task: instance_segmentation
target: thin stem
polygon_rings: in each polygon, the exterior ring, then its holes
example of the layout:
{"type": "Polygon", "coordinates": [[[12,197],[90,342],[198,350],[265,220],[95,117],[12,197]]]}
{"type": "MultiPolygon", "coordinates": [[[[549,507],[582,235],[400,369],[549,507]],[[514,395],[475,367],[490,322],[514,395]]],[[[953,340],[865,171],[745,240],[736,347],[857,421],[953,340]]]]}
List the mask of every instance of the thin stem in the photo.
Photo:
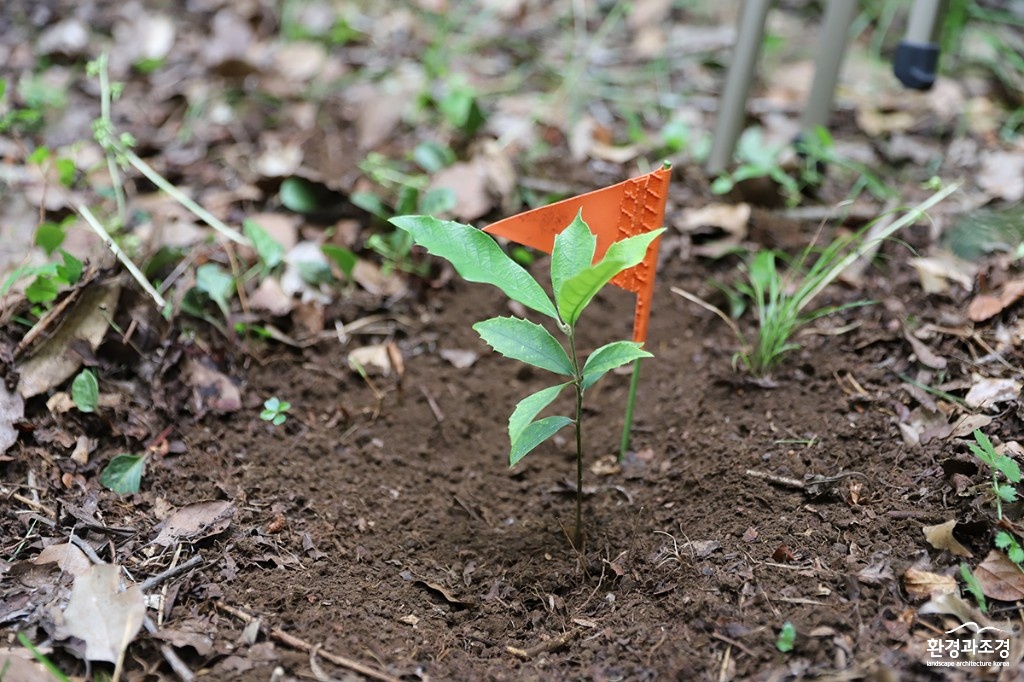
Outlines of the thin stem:
{"type": "Polygon", "coordinates": [[[576,460],[577,466],[575,523],[574,544],[577,551],[582,551],[583,534],[582,529],[582,503],[583,457],[582,434],[582,402],[583,398],[582,377],[575,342],[574,330],[571,326],[567,332],[574,371],[574,384],[576,400],[576,410],[574,423],[576,436],[576,460]]]}
{"type": "Polygon", "coordinates": [[[623,432],[620,444],[619,461],[623,460],[629,447],[631,438],[631,429],[640,373],[640,359],[634,360],[634,366],[630,384],[626,407],[623,432]]]}
{"type": "MultiPolygon", "coordinates": [[[[99,76],[100,90],[101,120],[112,138],[114,129],[111,112],[112,91],[109,80],[107,52],[103,52],[99,58],[99,76]]],[[[117,207],[118,227],[123,227],[127,221],[126,199],[123,184],[116,160],[110,149],[105,149],[107,165],[111,180],[117,207]]]]}
{"type": "Polygon", "coordinates": [[[102,225],[85,205],[80,205],[76,208],[92,229],[103,241],[144,290],[148,293],[163,313],[169,304],[155,289],[146,277],[111,237],[102,225]]]}
{"type": "Polygon", "coordinates": [[[131,150],[125,148],[124,153],[127,161],[155,185],[174,199],[200,219],[232,241],[246,246],[250,245],[249,239],[214,216],[171,183],[164,178],[131,150]]]}

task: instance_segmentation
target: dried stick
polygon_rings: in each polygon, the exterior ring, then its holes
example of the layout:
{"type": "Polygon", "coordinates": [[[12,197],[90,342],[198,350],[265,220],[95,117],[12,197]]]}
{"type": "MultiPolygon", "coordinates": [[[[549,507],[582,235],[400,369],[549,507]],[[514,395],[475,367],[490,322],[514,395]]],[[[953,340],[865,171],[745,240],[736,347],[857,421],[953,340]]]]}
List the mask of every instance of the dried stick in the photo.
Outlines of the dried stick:
{"type": "Polygon", "coordinates": [[[159,573],[148,578],[139,584],[140,589],[145,592],[153,588],[166,580],[177,576],[204,562],[201,555],[196,555],[184,563],[177,566],[173,566],[159,573]]]}
{"type": "MultiPolygon", "coordinates": [[[[335,664],[381,682],[402,682],[397,678],[358,662],[352,659],[332,653],[292,635],[279,628],[271,627],[267,631],[270,638],[295,649],[307,653],[315,651],[318,656],[335,664]]],[[[243,611],[222,602],[216,602],[215,606],[220,610],[237,618],[247,624],[253,621],[254,617],[243,611]]]]}
{"type": "Polygon", "coordinates": [[[530,660],[541,654],[557,650],[566,645],[580,634],[580,630],[571,630],[557,637],[546,640],[528,649],[522,649],[511,646],[506,646],[506,651],[511,654],[523,660],[530,660]]]}

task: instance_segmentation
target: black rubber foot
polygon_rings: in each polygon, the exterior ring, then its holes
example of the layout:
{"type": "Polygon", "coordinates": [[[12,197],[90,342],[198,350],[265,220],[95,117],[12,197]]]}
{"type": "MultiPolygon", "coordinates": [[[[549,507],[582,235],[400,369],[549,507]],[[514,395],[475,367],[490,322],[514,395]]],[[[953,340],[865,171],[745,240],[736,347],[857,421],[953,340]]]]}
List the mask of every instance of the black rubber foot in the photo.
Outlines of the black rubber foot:
{"type": "Polygon", "coordinates": [[[898,46],[894,59],[894,73],[905,87],[918,90],[929,90],[935,82],[939,55],[939,47],[934,44],[911,43],[903,40],[898,46]]]}

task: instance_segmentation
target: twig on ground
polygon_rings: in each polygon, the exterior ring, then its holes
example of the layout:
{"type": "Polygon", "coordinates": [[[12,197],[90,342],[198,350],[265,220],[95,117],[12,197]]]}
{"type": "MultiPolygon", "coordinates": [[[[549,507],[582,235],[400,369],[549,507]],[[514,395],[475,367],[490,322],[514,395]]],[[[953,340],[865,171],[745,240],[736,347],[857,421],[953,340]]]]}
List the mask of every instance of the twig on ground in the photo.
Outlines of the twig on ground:
{"type": "Polygon", "coordinates": [[[793,478],[775,475],[770,473],[757,470],[747,469],[745,472],[746,475],[762,479],[781,486],[791,488],[802,490],[806,490],[806,486],[803,481],[793,478]]]}
{"type": "Polygon", "coordinates": [[[38,502],[17,493],[10,493],[9,498],[21,503],[38,511],[46,515],[50,519],[56,518],[56,513],[52,510],[38,502]]]}
{"type": "MultiPolygon", "coordinates": [[[[349,658],[326,651],[286,632],[279,628],[273,627],[266,630],[270,638],[302,652],[316,652],[321,658],[370,678],[384,682],[400,682],[399,679],[349,658]]],[[[239,609],[219,601],[214,604],[218,609],[237,618],[247,624],[255,620],[253,616],[239,609]]]]}
{"type": "Polygon", "coordinates": [[[163,571],[148,578],[138,585],[143,592],[149,591],[164,581],[186,572],[202,563],[203,559],[201,555],[195,555],[187,561],[177,566],[173,566],[163,571]]]}
{"type": "Polygon", "coordinates": [[[555,651],[565,646],[580,634],[580,630],[571,630],[561,635],[544,641],[526,650],[511,646],[506,646],[506,651],[511,654],[523,660],[531,660],[540,654],[555,651]]]}
{"type": "Polygon", "coordinates": [[[81,549],[90,560],[95,564],[103,564],[107,563],[99,556],[94,548],[88,542],[74,534],[73,530],[70,538],[70,542],[81,549]]]}
{"type": "MultiPolygon", "coordinates": [[[[185,682],[191,682],[196,679],[196,676],[176,653],[170,645],[164,643],[159,646],[160,650],[164,658],[177,676],[185,682]]],[[[142,626],[152,635],[158,634],[158,628],[149,616],[146,616],[142,626]]]]}

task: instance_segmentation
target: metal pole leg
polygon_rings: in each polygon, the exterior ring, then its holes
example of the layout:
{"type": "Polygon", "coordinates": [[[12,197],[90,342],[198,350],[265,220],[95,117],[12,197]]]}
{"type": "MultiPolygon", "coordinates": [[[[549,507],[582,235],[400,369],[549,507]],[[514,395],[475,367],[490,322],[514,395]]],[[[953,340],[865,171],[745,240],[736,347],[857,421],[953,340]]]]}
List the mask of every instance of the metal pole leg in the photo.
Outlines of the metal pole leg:
{"type": "Polygon", "coordinates": [[[915,0],[908,18],[908,27],[904,38],[898,46],[894,59],[894,73],[904,86],[912,89],[929,90],[935,82],[939,53],[938,37],[940,30],[940,18],[944,13],[946,0],[915,0]]]}
{"type": "Polygon", "coordinates": [[[733,153],[745,119],[747,99],[757,59],[761,51],[765,23],[771,0],[746,0],[742,5],[736,43],[723,94],[719,105],[712,146],[706,165],[706,172],[710,175],[715,175],[725,170],[732,160],[733,153]]]}
{"type": "Polygon", "coordinates": [[[825,12],[823,32],[820,41],[814,77],[807,105],[801,119],[801,129],[805,134],[820,126],[826,126],[831,111],[835,88],[849,37],[849,30],[858,9],[858,3],[853,0],[829,0],[825,12]]]}

